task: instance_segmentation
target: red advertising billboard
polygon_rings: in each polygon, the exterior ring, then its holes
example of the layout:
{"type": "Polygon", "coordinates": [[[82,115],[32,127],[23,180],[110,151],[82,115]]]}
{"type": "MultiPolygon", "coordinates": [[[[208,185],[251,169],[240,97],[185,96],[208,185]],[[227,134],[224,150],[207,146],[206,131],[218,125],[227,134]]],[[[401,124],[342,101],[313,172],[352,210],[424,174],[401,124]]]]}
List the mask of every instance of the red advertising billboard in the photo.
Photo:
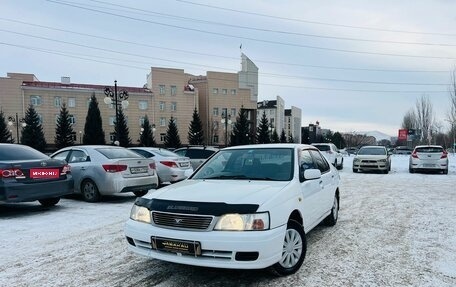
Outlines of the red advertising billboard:
{"type": "Polygon", "coordinates": [[[399,129],[398,132],[398,140],[407,140],[408,133],[408,129],[399,129]]]}

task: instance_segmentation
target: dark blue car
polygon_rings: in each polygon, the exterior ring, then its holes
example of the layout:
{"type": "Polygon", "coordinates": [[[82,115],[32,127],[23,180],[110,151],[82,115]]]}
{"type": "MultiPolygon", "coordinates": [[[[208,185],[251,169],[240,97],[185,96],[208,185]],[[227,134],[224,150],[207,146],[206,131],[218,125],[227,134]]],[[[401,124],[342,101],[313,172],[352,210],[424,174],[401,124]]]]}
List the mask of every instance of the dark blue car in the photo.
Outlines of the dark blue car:
{"type": "Polygon", "coordinates": [[[73,193],[73,179],[70,173],[70,168],[65,161],[54,159],[30,147],[17,144],[0,144],[0,203],[29,202],[37,200],[44,206],[52,206],[58,203],[61,196],[67,195],[73,193]]]}

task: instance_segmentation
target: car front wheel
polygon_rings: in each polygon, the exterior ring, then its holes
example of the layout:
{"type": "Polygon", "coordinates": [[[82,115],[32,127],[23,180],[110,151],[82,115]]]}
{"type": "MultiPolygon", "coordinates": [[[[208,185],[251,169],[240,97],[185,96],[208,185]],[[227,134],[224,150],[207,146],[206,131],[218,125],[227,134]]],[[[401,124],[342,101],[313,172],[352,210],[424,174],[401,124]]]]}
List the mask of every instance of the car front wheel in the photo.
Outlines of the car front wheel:
{"type": "Polygon", "coordinates": [[[96,185],[92,180],[88,179],[82,182],[81,187],[81,192],[84,200],[88,202],[96,202],[100,200],[101,196],[96,185]]]}
{"type": "Polygon", "coordinates": [[[306,241],[306,237],[302,226],[298,223],[296,221],[290,220],[287,225],[287,229],[285,234],[282,251],[282,255],[280,261],[273,265],[271,269],[274,274],[281,276],[289,275],[295,273],[301,266],[304,260],[306,253],[306,249],[307,245],[306,241]]]}

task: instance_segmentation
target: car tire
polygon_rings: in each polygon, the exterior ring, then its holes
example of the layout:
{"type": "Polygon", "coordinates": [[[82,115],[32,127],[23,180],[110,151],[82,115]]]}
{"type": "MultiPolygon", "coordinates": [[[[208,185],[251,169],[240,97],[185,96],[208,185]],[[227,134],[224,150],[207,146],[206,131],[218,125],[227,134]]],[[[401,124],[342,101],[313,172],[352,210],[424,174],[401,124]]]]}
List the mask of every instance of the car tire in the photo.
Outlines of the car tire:
{"type": "Polygon", "coordinates": [[[282,256],[279,262],[273,265],[270,269],[272,273],[278,276],[284,276],[292,274],[299,270],[305,258],[307,247],[306,237],[302,226],[297,222],[293,220],[290,220],[287,225],[286,233],[284,239],[282,250],[282,256]]]}
{"type": "Polygon", "coordinates": [[[353,173],[357,173],[359,171],[357,169],[353,168],[353,173]]]}
{"type": "Polygon", "coordinates": [[[88,202],[96,202],[100,200],[101,196],[98,189],[96,185],[92,180],[88,179],[85,179],[81,184],[81,191],[83,199],[88,202]]]}
{"type": "Polygon", "coordinates": [[[409,167],[409,173],[415,173],[415,170],[414,169],[409,167]]]}
{"type": "Polygon", "coordinates": [[[135,196],[140,197],[141,197],[147,194],[148,192],[148,190],[144,191],[135,191],[133,192],[135,196]]]}
{"type": "Polygon", "coordinates": [[[443,172],[443,174],[448,174],[448,169],[444,169],[443,172]]]}
{"type": "Polygon", "coordinates": [[[56,205],[60,200],[60,198],[58,197],[56,198],[49,198],[38,200],[41,205],[45,207],[50,207],[56,205]]]}
{"type": "Polygon", "coordinates": [[[338,170],[342,170],[343,168],[343,163],[344,161],[342,157],[341,164],[339,166],[338,170]]]}
{"type": "Polygon", "coordinates": [[[324,224],[328,225],[329,226],[334,226],[337,222],[338,218],[339,204],[339,200],[336,194],[334,197],[333,207],[332,205],[331,213],[324,219],[324,224]]]}

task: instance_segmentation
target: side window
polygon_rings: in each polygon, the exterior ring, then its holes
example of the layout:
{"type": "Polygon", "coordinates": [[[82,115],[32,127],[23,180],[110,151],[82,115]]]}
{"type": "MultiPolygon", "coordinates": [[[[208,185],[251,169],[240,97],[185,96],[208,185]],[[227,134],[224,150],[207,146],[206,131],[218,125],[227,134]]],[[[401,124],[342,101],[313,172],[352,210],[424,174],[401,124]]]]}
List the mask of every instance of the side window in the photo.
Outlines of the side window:
{"type": "Polygon", "coordinates": [[[79,150],[73,150],[70,157],[69,162],[70,163],[84,162],[88,161],[88,157],[83,151],[79,150]]]}
{"type": "Polygon", "coordinates": [[[299,159],[299,165],[302,170],[312,169],[316,168],[314,164],[314,163],[313,159],[308,150],[303,150],[300,152],[299,159]]]}
{"type": "Polygon", "coordinates": [[[181,156],[186,156],[186,151],[188,150],[183,150],[185,149],[182,150],[174,151],[175,153],[181,156]]]}
{"type": "Polygon", "coordinates": [[[215,151],[209,150],[203,150],[203,158],[209,158],[214,152],[215,151]]]}
{"type": "Polygon", "coordinates": [[[147,158],[151,158],[155,156],[154,155],[146,151],[138,149],[133,149],[133,151],[147,158]]]}
{"type": "Polygon", "coordinates": [[[70,150],[66,150],[68,151],[64,151],[57,154],[52,157],[52,158],[60,160],[65,160],[66,162],[67,157],[70,152],[70,150]]]}
{"type": "Polygon", "coordinates": [[[328,163],[320,153],[320,152],[314,150],[310,150],[310,152],[311,154],[314,159],[318,169],[320,169],[320,170],[322,174],[328,172],[330,169],[330,167],[328,163]]]}
{"type": "Polygon", "coordinates": [[[204,158],[203,150],[197,149],[189,149],[187,152],[186,156],[192,159],[200,159],[204,158]]]}

